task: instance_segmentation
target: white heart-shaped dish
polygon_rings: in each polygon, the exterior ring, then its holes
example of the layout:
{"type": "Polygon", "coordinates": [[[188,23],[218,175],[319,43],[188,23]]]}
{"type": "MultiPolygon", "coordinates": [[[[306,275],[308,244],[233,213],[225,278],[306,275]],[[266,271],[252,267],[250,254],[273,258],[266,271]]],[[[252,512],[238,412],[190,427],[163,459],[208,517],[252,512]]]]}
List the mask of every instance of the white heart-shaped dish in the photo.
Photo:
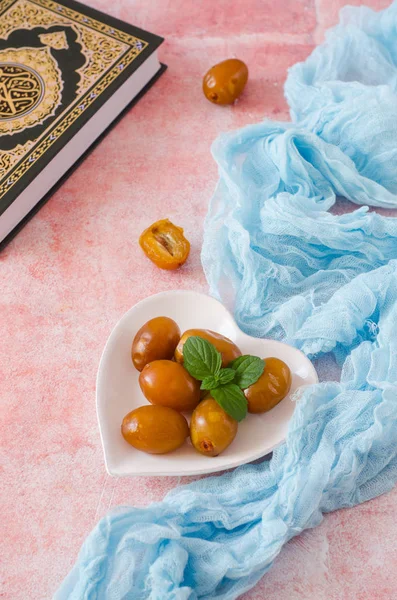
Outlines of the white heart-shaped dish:
{"type": "Polygon", "coordinates": [[[107,342],[100,363],[97,378],[97,412],[107,471],[111,476],[125,476],[140,475],[163,476],[195,475],[219,471],[247,463],[266,455],[284,441],[294,406],[291,396],[301,386],[315,383],[319,380],[312,364],[302,352],[288,345],[268,339],[251,338],[240,330],[229,312],[220,302],[206,295],[190,291],[171,291],[151,296],[131,308],[116,325],[107,342]],[[147,403],[139,387],[138,378],[139,374],[133,366],[130,353],[133,338],[140,327],[147,321],[157,316],[169,316],[177,322],[182,332],[191,328],[204,328],[216,331],[233,340],[243,353],[265,357],[278,357],[287,363],[293,375],[290,394],[273,409],[260,415],[249,415],[240,423],[236,438],[226,451],[217,457],[209,458],[197,453],[189,442],[175,452],[164,455],[151,455],[140,452],[132,447],[123,439],[120,429],[123,417],[133,409],[147,403]]]}

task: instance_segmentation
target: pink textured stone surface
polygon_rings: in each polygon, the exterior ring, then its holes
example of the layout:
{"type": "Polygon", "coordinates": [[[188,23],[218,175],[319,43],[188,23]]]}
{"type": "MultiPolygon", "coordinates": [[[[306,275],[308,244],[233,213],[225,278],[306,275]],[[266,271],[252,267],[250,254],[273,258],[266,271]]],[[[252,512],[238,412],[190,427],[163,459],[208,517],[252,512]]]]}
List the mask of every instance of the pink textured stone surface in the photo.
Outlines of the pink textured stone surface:
{"type": "MultiPolygon", "coordinates": [[[[1,469],[1,555],[0,597],[9,600],[32,600],[50,598],[72,565],[85,536],[110,507],[124,503],[142,506],[159,499],[179,482],[175,479],[147,478],[115,480],[105,474],[95,411],[95,376],[101,352],[113,325],[132,304],[152,293],[175,288],[207,290],[199,259],[204,215],[217,178],[216,168],[210,154],[210,144],[219,133],[268,117],[281,119],[289,117],[282,89],[288,67],[307,56],[327,26],[335,25],[342,0],[231,1],[155,0],[90,0],[91,5],[167,37],[160,56],[170,69],[101,144],[0,256],[1,295],[0,299],[1,469]],[[178,273],[161,272],[148,262],[137,245],[138,234],[151,222],[166,216],[183,227],[193,246],[189,261],[178,273]],[[251,76],[243,98],[233,107],[220,108],[207,102],[201,94],[201,76],[213,63],[235,54],[247,62],[251,76]]],[[[243,598],[250,600],[389,600],[396,597],[397,583],[396,515],[397,491],[361,506],[329,515],[319,528],[301,535],[286,546],[268,575],[243,598]]],[[[384,0],[371,0],[374,9],[385,5],[384,0]]]]}
{"type": "Polygon", "coordinates": [[[360,0],[350,0],[349,2],[345,2],[345,0],[315,0],[318,26],[315,33],[315,39],[316,43],[321,43],[324,38],[324,31],[329,28],[337,24],[339,20],[338,17],[340,9],[347,4],[351,6],[359,6],[363,5],[368,6],[377,11],[385,8],[391,4],[390,0],[372,0],[368,2],[363,2],[360,0]]]}

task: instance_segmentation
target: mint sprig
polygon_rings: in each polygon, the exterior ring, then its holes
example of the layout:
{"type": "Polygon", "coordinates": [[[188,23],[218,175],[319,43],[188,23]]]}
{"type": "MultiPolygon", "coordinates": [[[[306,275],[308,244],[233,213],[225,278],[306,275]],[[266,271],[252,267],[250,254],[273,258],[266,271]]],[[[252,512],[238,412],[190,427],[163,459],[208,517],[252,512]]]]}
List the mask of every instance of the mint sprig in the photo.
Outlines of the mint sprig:
{"type": "Polygon", "coordinates": [[[223,409],[233,418],[238,421],[242,421],[246,417],[247,411],[247,401],[243,392],[236,384],[230,383],[211,390],[212,396],[223,409]]]}
{"type": "Polygon", "coordinates": [[[204,378],[201,384],[200,389],[203,390],[210,390],[214,389],[220,385],[218,377],[211,375],[205,378],[204,378]]]}
{"type": "Polygon", "coordinates": [[[265,365],[264,361],[257,356],[244,355],[234,360],[229,366],[235,371],[235,375],[234,382],[242,389],[246,389],[258,380],[263,373],[265,365]]]}
{"type": "Polygon", "coordinates": [[[234,369],[228,368],[222,368],[220,372],[218,376],[218,377],[220,384],[227,384],[232,382],[235,378],[235,373],[234,369]]]}
{"type": "Polygon", "coordinates": [[[201,384],[201,388],[199,389],[206,390],[212,390],[217,388],[222,385],[232,382],[234,380],[236,372],[232,369],[228,368],[225,368],[220,370],[218,374],[209,376],[204,378],[201,384]]]}
{"type": "Polygon", "coordinates": [[[210,376],[217,376],[221,369],[222,359],[221,355],[210,342],[197,336],[190,336],[183,346],[184,366],[195,379],[202,380],[210,376]]]}
{"type": "Polygon", "coordinates": [[[209,341],[198,336],[192,336],[187,339],[183,347],[184,366],[193,377],[201,381],[201,390],[208,390],[221,407],[233,418],[238,421],[244,419],[247,413],[247,401],[242,391],[257,381],[264,371],[265,364],[263,360],[258,357],[247,355],[242,356],[233,361],[227,368],[221,368],[222,362],[222,356],[209,341]]]}

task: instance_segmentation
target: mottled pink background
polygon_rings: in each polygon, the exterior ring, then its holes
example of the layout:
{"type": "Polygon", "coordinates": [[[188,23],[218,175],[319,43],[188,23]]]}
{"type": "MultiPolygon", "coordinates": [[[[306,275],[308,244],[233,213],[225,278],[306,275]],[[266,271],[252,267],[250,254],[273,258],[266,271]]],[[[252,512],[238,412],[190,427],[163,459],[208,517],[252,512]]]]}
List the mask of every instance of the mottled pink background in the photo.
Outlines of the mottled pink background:
{"type": "MultiPolygon", "coordinates": [[[[158,478],[114,479],[105,473],[95,411],[95,376],[102,349],[114,324],[132,304],[152,293],[177,288],[207,290],[199,259],[203,220],[218,175],[210,153],[210,145],[217,134],[268,117],[289,118],[282,90],[288,66],[305,58],[323,37],[324,29],[336,23],[342,0],[90,0],[90,4],[166,37],[160,57],[170,68],[141,102],[122,121],[0,256],[1,302],[0,388],[2,457],[1,462],[1,560],[3,568],[0,596],[11,600],[49,599],[73,564],[85,536],[110,507],[125,503],[141,506],[162,498],[179,480],[158,478]],[[178,273],[160,272],[145,259],[137,244],[139,234],[150,222],[166,216],[184,227],[193,247],[189,263],[178,273]],[[236,55],[248,63],[251,75],[244,97],[233,108],[210,105],[201,94],[201,76],[214,62],[236,55]]],[[[269,574],[244,599],[252,600],[388,600],[397,597],[397,490],[372,502],[327,516],[320,527],[293,540],[282,552],[269,574]]],[[[387,0],[367,0],[376,9],[388,5],[387,0]]]]}

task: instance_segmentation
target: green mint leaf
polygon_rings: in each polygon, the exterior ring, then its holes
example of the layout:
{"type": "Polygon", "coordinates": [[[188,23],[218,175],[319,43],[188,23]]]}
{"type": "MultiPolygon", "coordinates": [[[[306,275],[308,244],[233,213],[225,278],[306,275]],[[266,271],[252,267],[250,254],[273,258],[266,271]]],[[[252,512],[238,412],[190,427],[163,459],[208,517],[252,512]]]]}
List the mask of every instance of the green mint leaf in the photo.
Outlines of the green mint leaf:
{"type": "Polygon", "coordinates": [[[219,387],[211,391],[211,395],[227,414],[239,422],[244,419],[247,413],[247,401],[244,394],[237,385],[233,383],[230,383],[219,387]]]}
{"type": "Polygon", "coordinates": [[[256,356],[244,355],[234,360],[229,366],[231,368],[235,370],[235,377],[234,381],[241,389],[245,389],[256,382],[263,373],[265,366],[265,361],[256,356]]]}
{"type": "Polygon", "coordinates": [[[210,342],[198,336],[192,336],[188,338],[183,347],[184,366],[193,377],[199,380],[204,380],[206,377],[219,375],[218,374],[221,368],[222,360],[221,354],[216,349],[210,342]]]}
{"type": "Polygon", "coordinates": [[[235,370],[227,368],[225,369],[221,369],[218,375],[211,375],[205,378],[202,382],[200,389],[205,390],[212,390],[220,386],[231,382],[235,377],[235,370]]]}
{"type": "Polygon", "coordinates": [[[219,386],[220,382],[219,380],[219,376],[214,376],[210,375],[210,376],[204,378],[201,384],[200,389],[203,390],[210,390],[214,389],[219,386]]]}
{"type": "Polygon", "coordinates": [[[235,377],[235,371],[232,369],[228,368],[224,368],[223,370],[222,368],[218,376],[219,382],[221,384],[225,384],[229,383],[233,381],[235,377]]]}

